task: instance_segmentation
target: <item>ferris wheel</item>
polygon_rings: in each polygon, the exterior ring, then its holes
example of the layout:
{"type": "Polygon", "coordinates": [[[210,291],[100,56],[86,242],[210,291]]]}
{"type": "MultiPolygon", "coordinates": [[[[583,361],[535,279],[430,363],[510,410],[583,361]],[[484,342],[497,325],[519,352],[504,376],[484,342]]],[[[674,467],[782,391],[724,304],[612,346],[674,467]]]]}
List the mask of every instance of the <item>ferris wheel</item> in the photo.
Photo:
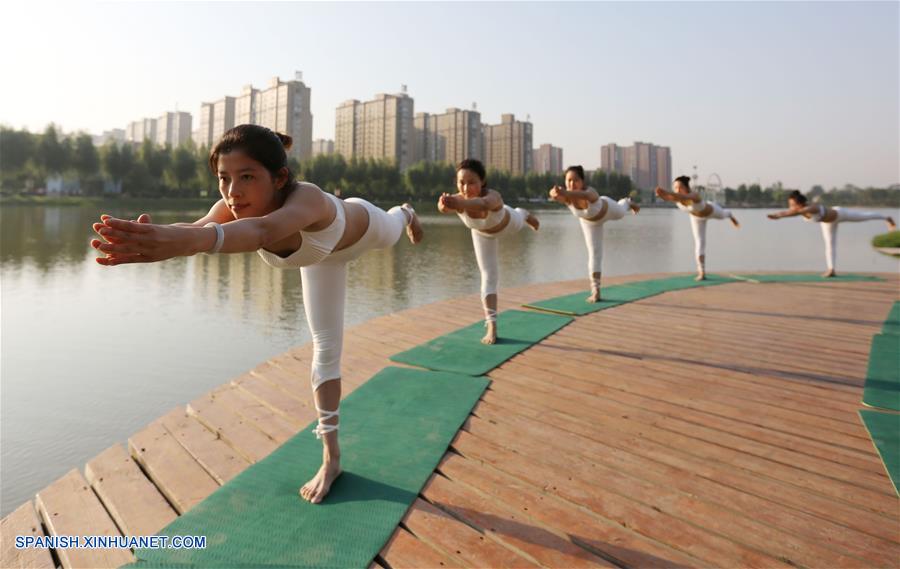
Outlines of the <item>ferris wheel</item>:
{"type": "Polygon", "coordinates": [[[705,189],[705,194],[704,198],[708,201],[715,201],[720,203],[724,203],[724,196],[722,195],[723,185],[720,176],[716,173],[712,173],[709,177],[705,189]]]}

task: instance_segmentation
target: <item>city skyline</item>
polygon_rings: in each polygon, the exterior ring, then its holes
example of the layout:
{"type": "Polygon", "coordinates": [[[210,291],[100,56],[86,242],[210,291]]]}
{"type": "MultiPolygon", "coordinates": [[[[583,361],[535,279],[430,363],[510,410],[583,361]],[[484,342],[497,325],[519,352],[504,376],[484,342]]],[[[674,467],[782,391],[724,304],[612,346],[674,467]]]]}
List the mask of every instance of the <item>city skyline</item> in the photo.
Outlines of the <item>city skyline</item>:
{"type": "Polygon", "coordinates": [[[860,185],[886,187],[900,181],[900,128],[897,3],[669,3],[611,4],[223,4],[217,9],[188,4],[58,6],[49,17],[37,18],[35,7],[3,6],[4,19],[17,23],[0,41],[7,52],[27,44],[29,57],[0,62],[9,83],[23,87],[0,93],[0,123],[39,132],[51,121],[67,131],[84,130],[93,134],[122,127],[135,120],[177,110],[191,112],[198,127],[200,103],[217,100],[244,84],[263,85],[273,76],[291,77],[299,69],[312,92],[313,138],[335,139],[335,111],[343,100],[369,98],[373,92],[396,93],[407,83],[417,111],[436,113],[450,107],[469,109],[477,101],[483,124],[497,124],[504,113],[531,118],[534,144],[547,142],[564,149],[567,164],[581,163],[590,170],[601,166],[601,146],[612,142],[625,146],[644,139],[673,149],[672,174],[691,173],[698,164],[701,183],[714,171],[728,184],[782,182],[788,187],[860,185]],[[415,34],[384,34],[370,25],[375,19],[403,21],[412,30],[426,30],[424,42],[415,34]],[[80,32],[63,50],[26,41],[44,34],[63,38],[75,22],[80,32]],[[153,31],[165,28],[180,41],[153,44],[153,31]],[[219,30],[235,29],[240,22],[241,50],[219,30]],[[271,22],[292,22],[289,32],[271,32],[271,22]]]}

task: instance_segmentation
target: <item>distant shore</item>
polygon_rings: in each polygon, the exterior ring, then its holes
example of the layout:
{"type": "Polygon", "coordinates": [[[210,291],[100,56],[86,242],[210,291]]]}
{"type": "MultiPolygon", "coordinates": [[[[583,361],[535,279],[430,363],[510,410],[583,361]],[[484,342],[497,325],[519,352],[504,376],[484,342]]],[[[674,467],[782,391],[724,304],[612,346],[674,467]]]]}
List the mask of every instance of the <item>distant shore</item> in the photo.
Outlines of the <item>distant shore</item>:
{"type": "MultiPolygon", "coordinates": [[[[0,206],[73,206],[82,207],[114,205],[132,207],[145,207],[158,209],[170,206],[180,209],[208,209],[218,197],[172,198],[160,198],[120,196],[47,196],[14,194],[16,195],[0,195],[0,206]]],[[[557,209],[563,207],[550,201],[531,202],[527,200],[515,201],[510,199],[509,204],[540,209],[557,209]]],[[[731,209],[761,209],[784,208],[785,204],[740,205],[734,204],[724,204],[731,209]]],[[[638,204],[643,208],[674,209],[674,206],[664,202],[638,204]]],[[[394,200],[377,200],[372,202],[380,206],[391,206],[410,198],[399,197],[394,200]]],[[[414,207],[436,203],[437,197],[432,201],[411,200],[414,207]]],[[[873,205],[855,206],[849,203],[847,207],[893,208],[889,205],[873,205]]]]}

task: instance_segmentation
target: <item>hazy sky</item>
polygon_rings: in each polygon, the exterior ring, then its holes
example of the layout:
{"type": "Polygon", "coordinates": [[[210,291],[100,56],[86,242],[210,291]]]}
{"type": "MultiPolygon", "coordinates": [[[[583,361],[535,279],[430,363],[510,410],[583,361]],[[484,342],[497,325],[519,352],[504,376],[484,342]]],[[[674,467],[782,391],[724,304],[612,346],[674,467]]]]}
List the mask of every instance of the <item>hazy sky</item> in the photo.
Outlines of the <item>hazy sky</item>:
{"type": "Polygon", "coordinates": [[[696,163],[703,182],[714,171],[728,184],[781,181],[790,187],[894,184],[900,179],[900,2],[838,2],[404,3],[99,3],[50,6],[21,2],[2,4],[0,123],[36,131],[53,121],[68,131],[81,129],[96,133],[177,108],[197,115],[200,103],[239,93],[243,84],[265,86],[273,75],[288,79],[299,69],[312,90],[313,138],[334,138],[334,108],[345,99],[367,100],[380,92],[396,92],[406,83],[417,111],[440,112],[449,107],[469,108],[476,101],[484,123],[497,123],[502,112],[532,118],[535,146],[548,142],[564,148],[564,162],[599,167],[601,145],[611,142],[626,146],[637,140],[672,147],[673,173],[689,172],[696,163]]]}

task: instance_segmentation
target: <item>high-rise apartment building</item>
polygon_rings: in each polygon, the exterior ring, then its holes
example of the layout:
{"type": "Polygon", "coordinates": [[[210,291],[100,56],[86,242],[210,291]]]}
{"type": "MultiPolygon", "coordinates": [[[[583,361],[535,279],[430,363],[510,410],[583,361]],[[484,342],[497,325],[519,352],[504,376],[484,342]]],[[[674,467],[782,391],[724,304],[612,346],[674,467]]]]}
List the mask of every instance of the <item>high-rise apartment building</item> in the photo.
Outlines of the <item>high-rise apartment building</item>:
{"type": "Polygon", "coordinates": [[[141,143],[146,139],[156,142],[156,119],[145,118],[137,121],[133,121],[125,128],[125,140],[129,142],[141,143]]]}
{"type": "Polygon", "coordinates": [[[516,121],[513,114],[503,114],[499,125],[484,125],[483,130],[483,154],[486,167],[509,172],[513,174],[523,175],[533,170],[532,162],[533,158],[532,137],[533,127],[531,122],[516,121]]]}
{"type": "Polygon", "coordinates": [[[563,149],[549,144],[543,144],[533,151],[534,156],[533,161],[533,171],[536,173],[546,173],[561,174],[564,168],[563,161],[563,149]]]}
{"type": "Polygon", "coordinates": [[[311,89],[303,83],[301,73],[297,72],[294,80],[284,81],[277,77],[271,79],[268,88],[258,89],[246,84],[238,97],[226,96],[214,103],[203,103],[201,107],[199,125],[195,141],[198,146],[210,147],[216,144],[224,132],[237,125],[244,124],[256,124],[291,136],[293,140],[292,148],[288,150],[288,156],[302,161],[312,156],[312,116],[310,108],[311,89]]]}
{"type": "Polygon", "coordinates": [[[335,142],[335,151],[348,159],[355,157],[390,160],[403,170],[414,162],[413,121],[414,101],[405,91],[398,94],[379,94],[371,101],[361,102],[355,99],[346,101],[336,109],[335,142]]]}
{"type": "Polygon", "coordinates": [[[327,139],[317,139],[312,142],[312,156],[333,154],[335,151],[335,144],[333,140],[327,139]]]}
{"type": "Polygon", "coordinates": [[[250,85],[245,85],[242,89],[241,95],[235,98],[235,124],[258,124],[259,90],[250,85]]]}
{"type": "MultiPolygon", "coordinates": [[[[272,79],[268,88],[259,91],[257,114],[255,123],[275,131],[290,135],[294,141],[287,154],[301,161],[312,156],[312,116],[310,108],[311,89],[303,83],[301,73],[297,72],[294,80],[283,81],[276,77],[272,79]]],[[[252,100],[252,92],[247,96],[252,100]]]]}
{"type": "Polygon", "coordinates": [[[211,137],[208,146],[212,147],[221,139],[224,133],[235,126],[235,97],[225,96],[220,100],[213,103],[211,137]]]}
{"type": "Polygon", "coordinates": [[[413,163],[423,160],[432,161],[447,162],[455,164],[466,158],[483,159],[480,112],[472,110],[461,110],[457,108],[450,108],[441,114],[417,113],[414,119],[413,163]]]}
{"type": "Polygon", "coordinates": [[[190,113],[183,112],[167,112],[156,120],[156,144],[163,146],[168,145],[172,147],[176,147],[186,142],[191,135],[192,119],[190,113]]]}
{"type": "Polygon", "coordinates": [[[601,167],[605,171],[628,175],[634,184],[641,192],[643,198],[647,201],[653,201],[655,197],[653,191],[657,185],[667,188],[671,185],[672,172],[671,165],[671,153],[669,147],[657,146],[651,143],[636,142],[630,147],[621,147],[614,144],[604,145],[601,150],[601,167]]]}

